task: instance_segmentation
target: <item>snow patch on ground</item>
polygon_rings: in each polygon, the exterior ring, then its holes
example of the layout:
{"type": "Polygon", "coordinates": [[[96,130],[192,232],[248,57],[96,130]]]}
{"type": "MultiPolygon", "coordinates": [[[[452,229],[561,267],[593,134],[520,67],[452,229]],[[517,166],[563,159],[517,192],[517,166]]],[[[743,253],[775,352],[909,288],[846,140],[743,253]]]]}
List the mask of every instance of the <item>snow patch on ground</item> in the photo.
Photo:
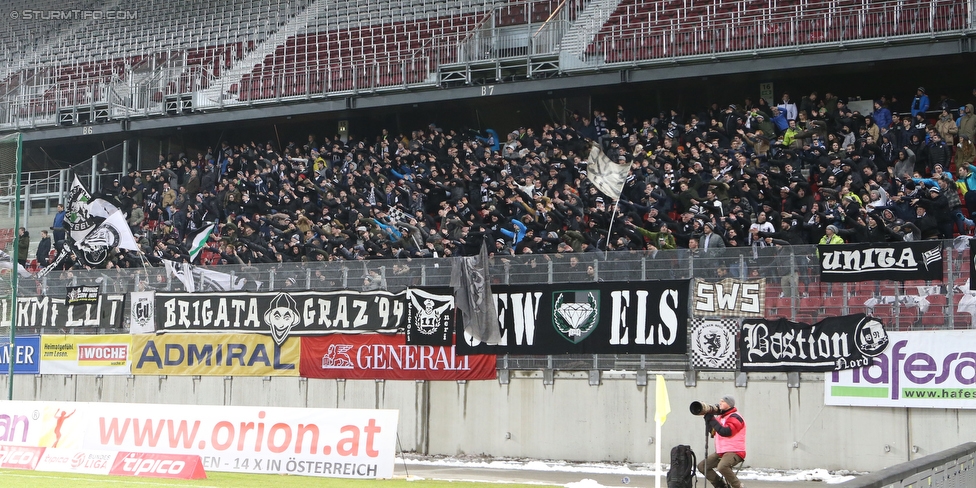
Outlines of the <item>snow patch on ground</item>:
{"type": "MultiPolygon", "coordinates": [[[[635,475],[652,476],[655,472],[655,465],[651,463],[595,463],[548,460],[497,458],[481,456],[447,457],[404,454],[403,458],[407,463],[412,464],[445,467],[461,467],[508,470],[545,471],[553,471],[577,473],[614,474],[624,476],[635,475]]],[[[799,470],[782,470],[746,467],[738,471],[738,478],[744,480],[774,481],[779,482],[802,481],[819,481],[828,484],[838,484],[854,478],[856,473],[847,471],[831,472],[825,469],[799,470]]],[[[581,481],[567,484],[566,488],[599,488],[603,486],[591,479],[582,479],[581,481]]],[[[665,463],[661,469],[666,473],[668,467],[665,463]]]]}

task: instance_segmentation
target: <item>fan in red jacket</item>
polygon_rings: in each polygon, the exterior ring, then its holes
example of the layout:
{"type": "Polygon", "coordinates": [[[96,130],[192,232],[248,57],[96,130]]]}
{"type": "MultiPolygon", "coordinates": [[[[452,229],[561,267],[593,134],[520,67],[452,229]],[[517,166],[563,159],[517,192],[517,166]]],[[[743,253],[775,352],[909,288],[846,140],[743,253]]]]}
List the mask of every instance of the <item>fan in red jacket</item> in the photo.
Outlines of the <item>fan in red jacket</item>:
{"type": "Polygon", "coordinates": [[[741,484],[732,468],[743,462],[746,455],[745,449],[746,439],[746,428],[744,420],[738,413],[735,407],[735,399],[730,395],[725,395],[721,400],[719,404],[720,413],[718,415],[706,414],[704,418],[708,430],[715,441],[715,453],[709,454],[706,459],[698,463],[698,469],[715,488],[742,488],[741,484]],[[725,479],[719,478],[719,473],[725,479]]]}

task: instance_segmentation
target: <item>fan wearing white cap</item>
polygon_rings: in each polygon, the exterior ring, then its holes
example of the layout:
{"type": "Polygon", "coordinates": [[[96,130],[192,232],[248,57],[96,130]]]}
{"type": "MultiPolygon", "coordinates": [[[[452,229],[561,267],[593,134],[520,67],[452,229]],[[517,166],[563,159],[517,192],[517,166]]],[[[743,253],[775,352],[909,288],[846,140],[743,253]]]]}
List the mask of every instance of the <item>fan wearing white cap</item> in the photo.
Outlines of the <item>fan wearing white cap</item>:
{"type": "Polygon", "coordinates": [[[719,414],[706,414],[704,418],[708,431],[715,441],[715,452],[710,454],[697,465],[698,469],[715,488],[741,488],[742,484],[738,479],[733,468],[744,461],[746,454],[746,424],[735,407],[735,398],[731,395],[724,395],[718,404],[719,414]]]}

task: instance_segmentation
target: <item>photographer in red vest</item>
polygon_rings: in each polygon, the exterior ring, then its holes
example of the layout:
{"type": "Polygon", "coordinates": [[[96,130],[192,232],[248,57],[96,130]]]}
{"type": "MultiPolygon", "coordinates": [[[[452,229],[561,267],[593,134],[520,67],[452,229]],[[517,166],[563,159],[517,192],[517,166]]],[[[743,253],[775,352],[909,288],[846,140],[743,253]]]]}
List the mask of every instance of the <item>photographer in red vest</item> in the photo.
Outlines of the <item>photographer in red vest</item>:
{"type": "Polygon", "coordinates": [[[719,403],[719,411],[718,415],[706,414],[704,418],[708,431],[715,440],[715,453],[709,454],[706,459],[698,463],[698,469],[715,488],[742,488],[741,484],[732,468],[743,462],[746,454],[745,450],[746,440],[746,428],[744,420],[738,413],[735,407],[735,399],[730,395],[725,395],[719,403]],[[717,474],[721,474],[724,479],[720,478],[717,474]]]}

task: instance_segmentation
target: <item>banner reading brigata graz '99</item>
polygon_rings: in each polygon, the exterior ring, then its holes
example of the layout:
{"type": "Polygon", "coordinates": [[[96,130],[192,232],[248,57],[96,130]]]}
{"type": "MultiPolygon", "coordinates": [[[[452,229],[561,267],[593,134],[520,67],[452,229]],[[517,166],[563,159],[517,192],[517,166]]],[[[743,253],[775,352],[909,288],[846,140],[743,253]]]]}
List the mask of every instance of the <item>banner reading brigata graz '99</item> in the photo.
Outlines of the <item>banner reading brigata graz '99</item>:
{"type": "Polygon", "coordinates": [[[579,283],[571,284],[493,286],[492,291],[502,330],[501,343],[496,346],[481,344],[463,332],[463,320],[457,319],[457,354],[595,354],[599,353],[686,354],[689,299],[689,280],[668,281],[579,283]]]}
{"type": "Polygon", "coordinates": [[[331,292],[306,291],[229,294],[223,293],[155,293],[155,326],[157,332],[215,332],[258,333],[270,335],[279,346],[291,335],[316,335],[339,332],[396,332],[406,316],[405,293],[396,294],[383,291],[360,292],[346,290],[331,292]]]}

